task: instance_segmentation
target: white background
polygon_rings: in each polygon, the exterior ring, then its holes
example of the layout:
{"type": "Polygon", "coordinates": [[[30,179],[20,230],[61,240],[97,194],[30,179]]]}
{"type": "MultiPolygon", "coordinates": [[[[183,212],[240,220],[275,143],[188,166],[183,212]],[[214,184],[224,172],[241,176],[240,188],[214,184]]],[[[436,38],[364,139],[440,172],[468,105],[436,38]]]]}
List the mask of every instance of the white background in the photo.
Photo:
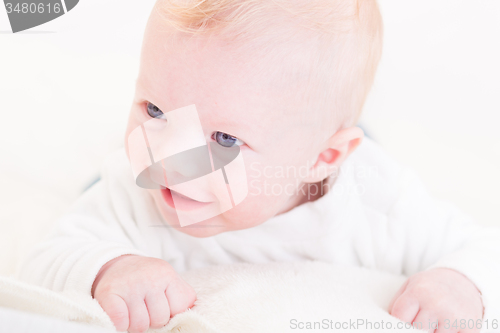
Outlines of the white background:
{"type": "MultiPolygon", "coordinates": [[[[33,196],[44,205],[35,205],[40,220],[57,215],[80,194],[85,187],[97,174],[102,161],[108,153],[121,145],[137,72],[142,33],[154,0],[82,0],[73,10],[56,20],[22,33],[11,34],[4,6],[0,8],[0,209],[0,225],[18,223],[33,206],[33,196]]],[[[400,162],[414,167],[435,196],[452,201],[484,224],[500,224],[500,148],[500,0],[380,0],[385,28],[384,53],[374,88],[368,100],[362,122],[367,132],[385,147],[400,162]]]]}

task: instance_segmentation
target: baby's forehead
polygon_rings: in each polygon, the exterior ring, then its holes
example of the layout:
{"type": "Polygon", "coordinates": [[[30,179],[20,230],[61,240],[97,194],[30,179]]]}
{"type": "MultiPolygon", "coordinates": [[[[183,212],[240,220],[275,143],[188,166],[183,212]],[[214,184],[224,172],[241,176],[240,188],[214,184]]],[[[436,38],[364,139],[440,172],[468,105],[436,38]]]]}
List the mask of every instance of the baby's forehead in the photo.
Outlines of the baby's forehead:
{"type": "Polygon", "coordinates": [[[191,84],[200,84],[204,82],[212,84],[219,84],[223,81],[231,81],[249,89],[267,85],[266,89],[278,98],[291,98],[300,96],[299,91],[314,82],[314,64],[318,62],[316,50],[317,42],[310,40],[282,40],[279,44],[266,38],[254,40],[245,40],[235,42],[223,35],[193,36],[179,33],[175,34],[167,33],[160,29],[148,29],[143,46],[141,65],[149,78],[156,77],[168,81],[174,76],[176,80],[195,79],[191,84]]]}
{"type": "Polygon", "coordinates": [[[238,44],[229,42],[222,37],[215,36],[201,37],[186,36],[179,34],[174,36],[150,29],[146,35],[142,51],[140,80],[159,80],[168,82],[173,80],[182,81],[190,80],[193,85],[207,85],[223,84],[229,82],[247,86],[248,89],[274,82],[268,89],[273,89],[279,95],[288,89],[287,85],[296,83],[292,80],[300,78],[308,71],[306,52],[296,52],[290,57],[284,56],[292,48],[285,45],[281,48],[272,51],[265,45],[251,41],[238,44]]]}
{"type": "Polygon", "coordinates": [[[210,121],[214,123],[234,121],[241,124],[251,124],[255,127],[270,131],[274,128],[286,127],[304,131],[312,126],[324,124],[327,114],[315,106],[315,94],[311,90],[318,86],[311,84],[312,63],[316,61],[315,56],[316,40],[284,40],[278,45],[267,38],[234,41],[223,35],[194,36],[165,29],[163,23],[160,21],[149,25],[144,38],[138,87],[156,101],[165,101],[166,110],[196,104],[203,118],[205,113],[210,114],[210,121]]]}

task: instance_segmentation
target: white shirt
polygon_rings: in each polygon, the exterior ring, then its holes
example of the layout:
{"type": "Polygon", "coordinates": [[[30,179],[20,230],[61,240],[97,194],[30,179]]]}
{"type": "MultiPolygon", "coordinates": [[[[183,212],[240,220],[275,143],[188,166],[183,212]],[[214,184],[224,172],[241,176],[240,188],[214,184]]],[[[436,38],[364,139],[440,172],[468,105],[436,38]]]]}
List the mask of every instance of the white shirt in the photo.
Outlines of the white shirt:
{"type": "Polygon", "coordinates": [[[22,266],[17,278],[57,291],[74,290],[89,294],[94,280],[99,270],[106,262],[123,254],[134,254],[165,259],[177,272],[214,265],[240,262],[259,263],[312,260],[359,266],[407,275],[434,267],[453,268],[466,276],[481,290],[485,309],[485,319],[500,319],[500,228],[488,228],[479,226],[453,206],[431,198],[413,171],[400,166],[377,144],[366,137],[360,146],[343,164],[339,175],[331,191],[317,200],[300,205],[253,228],[223,233],[207,238],[195,238],[167,225],[159,213],[150,194],[136,185],[124,149],[118,150],[107,159],[102,170],[102,179],[81,196],[59,221],[47,240],[37,245],[22,266]]]}

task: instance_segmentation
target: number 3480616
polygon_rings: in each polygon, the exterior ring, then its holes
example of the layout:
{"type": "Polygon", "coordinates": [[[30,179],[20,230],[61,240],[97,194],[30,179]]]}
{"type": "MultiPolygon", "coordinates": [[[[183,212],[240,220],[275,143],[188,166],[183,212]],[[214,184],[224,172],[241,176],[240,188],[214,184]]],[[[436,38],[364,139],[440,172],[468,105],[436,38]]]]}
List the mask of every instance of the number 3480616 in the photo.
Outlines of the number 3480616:
{"type": "Polygon", "coordinates": [[[15,4],[9,3],[5,3],[6,8],[8,14],[15,13],[22,13],[26,14],[29,13],[33,14],[38,13],[40,14],[45,13],[56,13],[56,14],[60,13],[62,9],[60,3],[51,4],[37,3],[19,3],[15,4]]]}

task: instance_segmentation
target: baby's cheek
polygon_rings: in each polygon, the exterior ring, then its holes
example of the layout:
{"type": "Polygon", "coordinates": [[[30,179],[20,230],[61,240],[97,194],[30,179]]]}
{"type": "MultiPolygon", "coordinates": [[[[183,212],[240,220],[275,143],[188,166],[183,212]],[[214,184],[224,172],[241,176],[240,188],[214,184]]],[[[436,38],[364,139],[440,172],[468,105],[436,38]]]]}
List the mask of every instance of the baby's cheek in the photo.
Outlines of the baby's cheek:
{"type": "MultiPolygon", "coordinates": [[[[264,180],[258,181],[254,179],[253,184],[249,184],[249,190],[248,194],[243,201],[228,211],[223,213],[225,219],[235,225],[238,229],[249,228],[263,223],[277,214],[277,213],[286,201],[286,197],[282,195],[275,195],[271,194],[272,183],[268,182],[264,182],[264,180]]],[[[277,187],[275,184],[275,191],[277,187]]]]}

